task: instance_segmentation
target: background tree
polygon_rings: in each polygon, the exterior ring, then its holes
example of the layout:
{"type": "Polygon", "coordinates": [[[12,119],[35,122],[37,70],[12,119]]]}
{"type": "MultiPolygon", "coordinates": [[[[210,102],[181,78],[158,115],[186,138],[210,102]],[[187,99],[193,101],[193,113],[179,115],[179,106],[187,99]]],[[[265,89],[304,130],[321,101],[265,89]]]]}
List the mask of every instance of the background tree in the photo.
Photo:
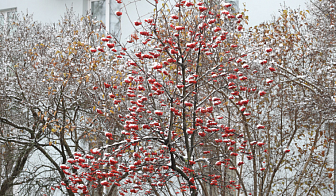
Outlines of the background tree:
{"type": "MultiPolygon", "coordinates": [[[[59,187],[62,180],[68,184],[60,164],[66,163],[67,157],[74,157],[74,152],[85,152],[95,145],[92,141],[100,140],[99,137],[103,136],[102,129],[110,131],[113,127],[111,122],[105,119],[101,120],[92,109],[97,99],[93,91],[99,83],[93,85],[90,78],[96,72],[98,61],[106,61],[108,57],[102,56],[94,61],[90,51],[90,45],[102,40],[97,40],[103,27],[100,22],[92,20],[89,16],[81,18],[76,18],[70,9],[58,25],[42,25],[33,21],[31,16],[22,16],[22,19],[1,27],[1,95],[1,113],[0,117],[1,127],[1,135],[0,140],[2,147],[2,166],[0,195],[9,194],[13,186],[21,184],[17,194],[39,195],[43,193],[51,195],[55,186],[59,187]]],[[[64,188],[63,193],[69,195],[74,195],[74,190],[64,188]]]]}
{"type": "MultiPolygon", "coordinates": [[[[272,23],[260,25],[250,30],[250,36],[251,44],[265,44],[269,47],[273,48],[271,65],[275,68],[273,80],[274,87],[270,90],[276,97],[265,100],[264,104],[268,105],[267,110],[261,110],[260,114],[266,112],[267,116],[260,115],[269,126],[271,137],[276,136],[269,147],[273,155],[280,147],[294,150],[293,156],[284,157],[280,155],[273,156],[276,160],[269,163],[269,170],[266,169],[265,178],[268,186],[266,194],[271,194],[275,192],[290,193],[294,195],[304,194],[311,195],[317,194],[330,195],[332,190],[332,159],[330,155],[332,144],[332,128],[328,125],[334,121],[335,105],[334,95],[335,83],[335,69],[333,61],[335,54],[333,43],[335,32],[332,20],[334,13],[334,1],[315,1],[307,11],[284,9],[282,15],[272,23]],[[325,40],[318,35],[325,35],[325,40]],[[324,5],[322,10],[318,5],[324,5]],[[276,189],[272,191],[273,183],[276,189]]],[[[252,58],[260,58],[260,55],[256,54],[252,58]]]]}

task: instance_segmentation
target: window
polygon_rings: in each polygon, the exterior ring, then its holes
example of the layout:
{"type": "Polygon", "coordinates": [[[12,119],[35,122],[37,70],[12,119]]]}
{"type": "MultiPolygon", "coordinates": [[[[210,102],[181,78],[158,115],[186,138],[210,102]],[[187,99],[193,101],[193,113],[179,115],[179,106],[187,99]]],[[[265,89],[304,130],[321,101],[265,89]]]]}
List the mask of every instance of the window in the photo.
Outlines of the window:
{"type": "Polygon", "coordinates": [[[120,31],[120,17],[116,17],[115,12],[119,10],[120,8],[120,4],[119,4],[114,0],[89,0],[88,3],[88,8],[91,12],[92,16],[98,20],[103,22],[106,26],[107,31],[116,35],[118,35],[120,31]]]}
{"type": "Polygon", "coordinates": [[[106,1],[92,0],[90,1],[90,5],[89,7],[91,11],[92,16],[96,18],[96,19],[100,21],[100,20],[104,22],[105,24],[106,22],[106,1]]]}
{"type": "Polygon", "coordinates": [[[0,10],[0,25],[3,25],[8,22],[13,22],[11,21],[15,20],[16,16],[17,8],[7,8],[9,9],[4,9],[0,10]]]}
{"type": "Polygon", "coordinates": [[[231,3],[232,5],[231,10],[234,12],[239,12],[239,0],[226,0],[227,3],[231,3]]]}

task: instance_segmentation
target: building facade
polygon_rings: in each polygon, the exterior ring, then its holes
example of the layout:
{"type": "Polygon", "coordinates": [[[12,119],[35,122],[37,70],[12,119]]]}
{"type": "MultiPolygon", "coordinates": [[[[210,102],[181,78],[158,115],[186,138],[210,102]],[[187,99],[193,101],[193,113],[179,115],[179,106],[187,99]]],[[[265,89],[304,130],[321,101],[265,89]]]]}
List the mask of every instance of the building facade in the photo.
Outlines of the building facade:
{"type": "MultiPolygon", "coordinates": [[[[129,35],[134,32],[133,21],[139,20],[141,18],[149,17],[151,12],[153,11],[153,7],[146,1],[140,1],[124,0],[121,4],[114,0],[41,0],[2,0],[0,3],[0,24],[9,21],[13,20],[14,13],[33,14],[34,20],[44,23],[57,23],[61,16],[63,16],[67,8],[72,8],[75,14],[82,15],[86,15],[89,11],[98,20],[102,20],[111,34],[114,34],[121,38],[121,40],[126,40],[129,35]],[[120,11],[124,14],[120,16],[115,15],[116,11],[120,11]]],[[[231,3],[235,12],[239,10],[239,0],[226,0],[226,2],[231,3]]]]}

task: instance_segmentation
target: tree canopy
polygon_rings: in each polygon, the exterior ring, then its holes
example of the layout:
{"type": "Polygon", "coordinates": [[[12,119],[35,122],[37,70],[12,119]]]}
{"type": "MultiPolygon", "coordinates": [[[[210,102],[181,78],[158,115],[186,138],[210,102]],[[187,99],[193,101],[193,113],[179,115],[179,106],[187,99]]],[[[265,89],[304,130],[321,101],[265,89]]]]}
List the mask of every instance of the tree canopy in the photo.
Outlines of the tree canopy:
{"type": "MultiPolygon", "coordinates": [[[[106,31],[104,24],[88,15],[77,18],[70,9],[56,25],[42,25],[26,15],[10,24],[0,26],[1,63],[0,82],[0,142],[1,148],[0,167],[0,195],[12,194],[47,195],[59,194],[70,195],[221,195],[332,195],[334,171],[332,153],[335,140],[335,64],[335,0],[313,1],[308,10],[294,10],[283,8],[281,16],[268,23],[249,28],[245,27],[248,19],[244,12],[236,12],[230,3],[220,3],[216,1],[196,2],[178,1],[169,3],[151,2],[154,10],[149,18],[139,18],[134,24],[135,32],[131,33],[126,43],[106,31]],[[14,186],[21,187],[15,191],[14,186]]],[[[126,14],[118,11],[116,15],[126,14]]]]}

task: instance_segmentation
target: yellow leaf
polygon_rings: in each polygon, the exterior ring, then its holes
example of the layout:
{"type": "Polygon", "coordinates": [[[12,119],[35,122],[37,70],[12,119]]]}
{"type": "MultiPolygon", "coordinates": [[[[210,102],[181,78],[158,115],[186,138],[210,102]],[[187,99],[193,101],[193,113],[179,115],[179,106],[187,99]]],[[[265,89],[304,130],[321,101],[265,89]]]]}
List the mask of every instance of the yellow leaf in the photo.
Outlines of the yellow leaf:
{"type": "Polygon", "coordinates": [[[285,169],[290,169],[288,170],[292,171],[292,168],[290,167],[285,167],[285,169]]]}

